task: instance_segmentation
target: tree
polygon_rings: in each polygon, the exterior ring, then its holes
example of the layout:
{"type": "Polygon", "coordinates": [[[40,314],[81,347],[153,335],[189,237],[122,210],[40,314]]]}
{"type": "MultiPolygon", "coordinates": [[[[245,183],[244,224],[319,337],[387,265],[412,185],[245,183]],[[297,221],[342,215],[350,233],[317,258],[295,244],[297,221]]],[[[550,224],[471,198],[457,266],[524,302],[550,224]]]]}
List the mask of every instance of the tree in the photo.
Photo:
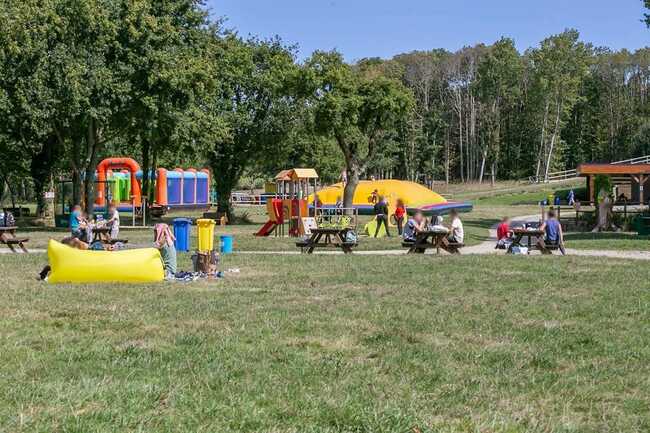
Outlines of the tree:
{"type": "Polygon", "coordinates": [[[479,100],[484,107],[485,141],[481,158],[480,173],[478,179],[482,183],[486,163],[489,157],[492,167],[492,182],[494,183],[496,175],[496,167],[499,160],[503,114],[504,110],[509,109],[519,96],[519,84],[523,66],[513,40],[504,38],[494,44],[479,65],[476,85],[479,100]]]}
{"type": "MultiPolygon", "coordinates": [[[[644,13],[645,21],[646,25],[650,28],[650,14],[646,13],[645,15],[644,13]]],[[[649,9],[650,11],[650,0],[644,0],[645,5],[646,9],[649,9]]]]}
{"type": "Polygon", "coordinates": [[[344,207],[352,208],[353,197],[360,178],[377,153],[379,144],[386,134],[395,130],[400,121],[404,120],[413,106],[413,97],[409,90],[397,81],[380,75],[368,77],[353,70],[351,66],[345,63],[338,52],[316,52],[307,60],[303,73],[305,88],[310,96],[314,112],[314,128],[320,134],[335,139],[345,159],[347,181],[344,191],[344,207]]]}
{"type": "Polygon", "coordinates": [[[208,156],[213,173],[218,177],[216,188],[218,195],[218,211],[231,214],[230,195],[244,172],[256,162],[265,158],[267,152],[273,152],[276,146],[285,140],[290,130],[294,118],[295,90],[297,69],[292,51],[283,45],[280,40],[262,41],[256,40],[244,41],[232,34],[222,38],[216,34],[210,60],[215,64],[217,88],[204,101],[201,117],[204,128],[199,140],[209,148],[208,156]]]}
{"type": "Polygon", "coordinates": [[[541,118],[540,137],[536,167],[536,178],[543,174],[544,180],[548,180],[550,169],[554,166],[560,145],[561,131],[568,115],[579,98],[579,92],[582,81],[588,72],[588,61],[590,53],[590,47],[579,41],[579,33],[574,30],[568,30],[561,34],[550,37],[542,41],[540,48],[532,51],[530,55],[531,66],[535,79],[534,85],[541,104],[541,118]]]}
{"type": "MultiPolygon", "coordinates": [[[[199,0],[176,0],[161,2],[152,1],[126,2],[122,12],[119,39],[123,46],[120,56],[130,69],[128,74],[130,97],[123,116],[128,128],[126,135],[131,138],[130,144],[139,143],[142,157],[143,182],[142,189],[144,194],[152,198],[153,190],[149,175],[150,168],[154,168],[162,153],[178,147],[182,143],[177,139],[177,127],[187,128],[185,123],[194,121],[186,113],[205,90],[213,86],[212,65],[203,55],[206,48],[208,33],[204,30],[207,23],[207,12],[201,9],[199,0]]],[[[212,24],[218,32],[219,22],[212,24]]]]}

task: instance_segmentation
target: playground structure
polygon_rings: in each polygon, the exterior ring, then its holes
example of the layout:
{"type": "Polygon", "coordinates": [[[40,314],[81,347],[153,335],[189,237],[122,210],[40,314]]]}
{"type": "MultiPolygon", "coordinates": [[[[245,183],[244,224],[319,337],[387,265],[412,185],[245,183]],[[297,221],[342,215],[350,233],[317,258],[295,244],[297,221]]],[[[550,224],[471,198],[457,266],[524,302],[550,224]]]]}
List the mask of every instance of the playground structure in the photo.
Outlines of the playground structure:
{"type": "MultiPolygon", "coordinates": [[[[388,202],[391,215],[394,213],[397,201],[402,200],[409,214],[419,210],[428,215],[443,215],[449,213],[452,209],[461,212],[468,212],[472,210],[472,203],[448,201],[440,195],[419,184],[413,182],[397,180],[379,180],[377,181],[360,181],[355,191],[353,202],[353,206],[362,215],[373,215],[374,201],[380,196],[384,197],[388,202]]],[[[333,209],[342,202],[344,187],[343,183],[338,183],[317,192],[318,200],[318,207],[333,209]]],[[[314,194],[308,200],[312,207],[314,202],[314,194]]]]}
{"type": "MultiPolygon", "coordinates": [[[[206,169],[199,170],[191,168],[185,170],[178,168],[170,171],[164,168],[149,172],[150,179],[154,187],[154,202],[151,206],[164,212],[177,208],[208,208],[210,204],[210,172],[206,169]]],[[[99,210],[104,209],[108,203],[115,203],[120,211],[129,211],[136,207],[141,207],[143,203],[142,185],[143,173],[138,163],[130,158],[110,158],[104,160],[98,165],[96,174],[97,184],[97,194],[95,204],[99,210]]]]}
{"type": "Polygon", "coordinates": [[[308,197],[310,196],[310,191],[315,192],[318,188],[318,174],[314,169],[296,168],[282,171],[275,176],[275,196],[270,200],[266,200],[267,212],[270,220],[257,232],[256,236],[266,237],[274,233],[278,236],[285,236],[285,224],[288,224],[288,235],[296,237],[306,233],[302,223],[302,218],[309,217],[308,197]]]}

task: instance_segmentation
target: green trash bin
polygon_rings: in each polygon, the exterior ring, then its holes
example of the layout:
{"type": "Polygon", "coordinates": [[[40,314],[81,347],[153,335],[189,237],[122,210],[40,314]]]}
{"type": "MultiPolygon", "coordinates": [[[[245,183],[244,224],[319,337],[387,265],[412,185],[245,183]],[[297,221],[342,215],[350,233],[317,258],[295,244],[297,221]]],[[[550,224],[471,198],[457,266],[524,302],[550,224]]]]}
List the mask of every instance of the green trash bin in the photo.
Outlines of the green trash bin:
{"type": "Polygon", "coordinates": [[[642,236],[646,236],[650,235],[650,216],[638,215],[633,219],[633,226],[638,234],[642,236]]]}

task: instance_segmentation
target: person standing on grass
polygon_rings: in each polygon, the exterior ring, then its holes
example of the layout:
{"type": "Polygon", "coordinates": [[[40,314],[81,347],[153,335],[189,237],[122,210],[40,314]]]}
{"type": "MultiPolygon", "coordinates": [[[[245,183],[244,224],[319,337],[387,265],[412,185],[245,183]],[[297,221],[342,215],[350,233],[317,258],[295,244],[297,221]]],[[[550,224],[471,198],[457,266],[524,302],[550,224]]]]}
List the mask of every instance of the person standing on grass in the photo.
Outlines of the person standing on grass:
{"type": "Polygon", "coordinates": [[[376,221],[377,225],[374,237],[377,238],[382,224],[384,225],[386,232],[387,237],[391,237],[389,230],[388,223],[388,216],[389,212],[387,203],[383,197],[378,197],[378,201],[374,206],[374,212],[376,217],[376,221]]]}
{"type": "Polygon", "coordinates": [[[395,213],[395,217],[398,230],[398,235],[401,236],[403,231],[404,220],[407,212],[404,203],[400,198],[397,201],[395,213]]]}
{"type": "Polygon", "coordinates": [[[110,239],[117,239],[119,235],[120,223],[120,219],[119,212],[114,203],[109,206],[109,218],[107,221],[107,225],[110,229],[110,239]]]}
{"type": "Polygon", "coordinates": [[[451,224],[449,228],[450,230],[450,234],[447,240],[452,243],[463,244],[464,242],[464,228],[461,219],[460,219],[458,211],[454,209],[450,212],[451,224]]]}
{"type": "Polygon", "coordinates": [[[163,263],[165,274],[165,278],[168,279],[174,278],[177,271],[177,254],[174,242],[175,238],[167,224],[155,224],[154,233],[154,245],[160,252],[163,263]]]}
{"type": "Polygon", "coordinates": [[[544,221],[540,227],[540,231],[544,231],[545,235],[545,239],[539,239],[538,243],[541,249],[544,250],[546,244],[558,247],[563,256],[567,254],[565,249],[562,225],[557,218],[554,210],[550,209],[548,212],[546,221],[544,221]]]}

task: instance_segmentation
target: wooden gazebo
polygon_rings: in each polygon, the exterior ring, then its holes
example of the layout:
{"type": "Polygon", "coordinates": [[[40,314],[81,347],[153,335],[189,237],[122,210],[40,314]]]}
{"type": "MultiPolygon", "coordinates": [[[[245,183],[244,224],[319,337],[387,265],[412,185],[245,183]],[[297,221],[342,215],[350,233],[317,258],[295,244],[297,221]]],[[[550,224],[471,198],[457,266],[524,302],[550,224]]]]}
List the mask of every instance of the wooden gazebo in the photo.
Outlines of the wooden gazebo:
{"type": "Polygon", "coordinates": [[[578,168],[578,175],[587,179],[587,188],[589,201],[594,202],[598,191],[595,191],[595,178],[600,175],[610,177],[612,181],[612,185],[616,187],[618,195],[623,194],[627,197],[630,203],[647,203],[650,199],[650,188],[644,188],[648,179],[650,178],[650,164],[609,164],[590,163],[586,164],[581,164],[578,168]]]}

